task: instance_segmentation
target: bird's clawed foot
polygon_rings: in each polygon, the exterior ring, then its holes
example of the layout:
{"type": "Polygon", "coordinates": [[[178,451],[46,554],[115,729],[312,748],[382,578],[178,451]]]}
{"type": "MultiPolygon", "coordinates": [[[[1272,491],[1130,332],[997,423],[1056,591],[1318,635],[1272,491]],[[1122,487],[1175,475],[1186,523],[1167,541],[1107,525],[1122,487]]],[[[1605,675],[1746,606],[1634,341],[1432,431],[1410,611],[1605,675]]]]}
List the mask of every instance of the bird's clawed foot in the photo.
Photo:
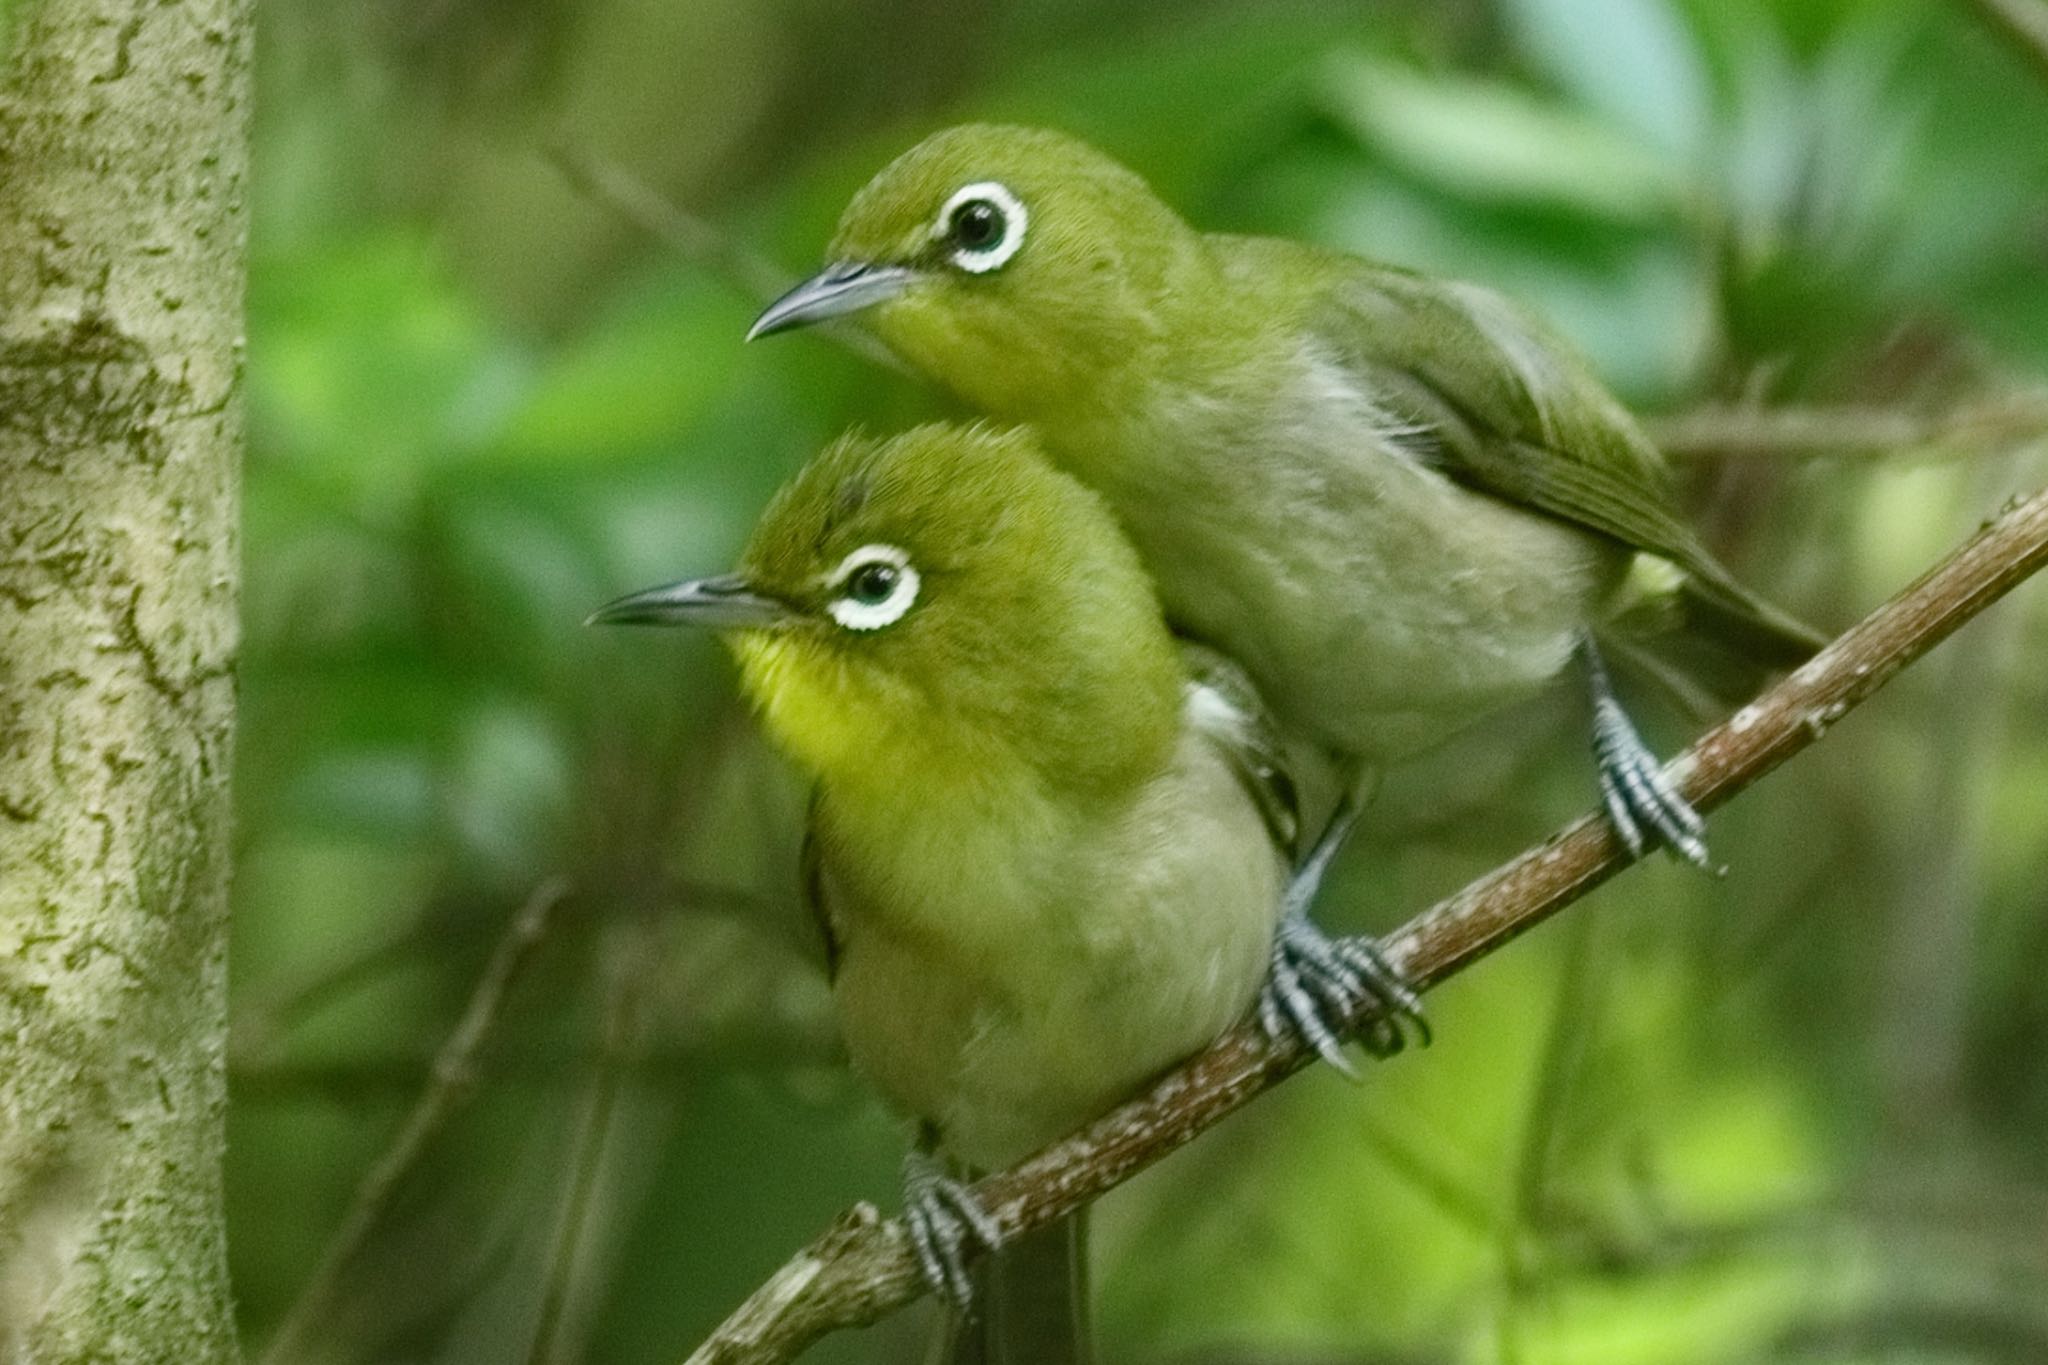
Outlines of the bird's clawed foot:
{"type": "Polygon", "coordinates": [[[1275,1043],[1297,1038],[1345,1075],[1357,1080],[1357,1073],[1341,1049],[1350,1021],[1369,1005],[1377,1006],[1358,1040],[1370,1055],[1387,1058],[1405,1048],[1409,1026],[1425,1046],[1431,1037],[1418,994],[1369,938],[1331,939],[1313,922],[1309,912],[1330,865],[1356,825],[1362,806],[1350,792],[1342,798],[1284,892],[1269,974],[1258,1000],[1257,1015],[1264,1033],[1275,1043]]]}
{"type": "Polygon", "coordinates": [[[1358,1074],[1341,1049],[1350,1021],[1370,1006],[1374,1012],[1358,1039],[1368,1053],[1383,1059],[1405,1048],[1410,1027],[1424,1046],[1431,1036],[1417,993],[1384,957],[1371,938],[1330,939],[1303,913],[1290,910],[1282,919],[1276,934],[1270,974],[1258,1000],[1258,1017],[1265,1034],[1276,1042],[1296,1037],[1344,1074],[1356,1079],[1358,1074]]]}
{"type": "Polygon", "coordinates": [[[1594,700],[1594,749],[1602,802],[1615,829],[1632,856],[1640,858],[1651,838],[1660,839],[1689,863],[1713,873],[1704,837],[1705,821],[1666,776],[1660,762],[1643,741],[1613,695],[1597,691],[1594,700]]]}
{"type": "Polygon", "coordinates": [[[1661,763],[1642,739],[1617,698],[1598,645],[1589,633],[1581,638],[1580,655],[1585,662],[1592,703],[1593,746],[1602,802],[1616,833],[1633,857],[1640,857],[1653,839],[1661,840],[1688,863],[1714,874],[1704,839],[1705,821],[1666,776],[1661,763]]]}
{"type": "Polygon", "coordinates": [[[973,1293],[965,1262],[975,1250],[992,1252],[1002,1243],[1001,1229],[966,1184],[949,1175],[938,1157],[922,1149],[910,1152],[904,1164],[905,1221],[923,1278],[929,1287],[964,1318],[972,1307],[973,1293]]]}

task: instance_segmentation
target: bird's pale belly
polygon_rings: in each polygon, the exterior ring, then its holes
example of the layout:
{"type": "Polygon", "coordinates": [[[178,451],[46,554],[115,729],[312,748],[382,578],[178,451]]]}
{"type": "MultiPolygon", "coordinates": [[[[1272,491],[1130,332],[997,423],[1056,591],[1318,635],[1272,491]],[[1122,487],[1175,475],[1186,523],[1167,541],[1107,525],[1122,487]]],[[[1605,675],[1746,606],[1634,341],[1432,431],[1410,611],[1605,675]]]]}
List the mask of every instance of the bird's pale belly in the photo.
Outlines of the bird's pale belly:
{"type": "Polygon", "coordinates": [[[1220,760],[1207,758],[1092,852],[1081,875],[1062,874],[1051,896],[999,856],[926,896],[900,885],[888,899],[847,896],[835,997],[853,1064],[898,1108],[938,1125],[948,1149],[977,1166],[999,1166],[1054,1140],[1101,1113],[1244,1016],[1265,974],[1285,866],[1252,805],[1220,760]]]}
{"type": "Polygon", "coordinates": [[[1401,466],[1399,456],[1369,452],[1330,462],[1313,480],[1241,452],[1215,460],[1207,497],[1187,489],[1109,490],[1179,629],[1235,657],[1251,673],[1282,725],[1340,752],[1382,762],[1428,747],[1488,713],[1538,691],[1568,664],[1582,628],[1595,621],[1626,567],[1627,552],[1595,536],[1452,483],[1430,471],[1401,466]]]}
{"type": "MultiPolygon", "coordinates": [[[[1212,944],[1189,980],[1159,981],[1155,964],[1134,956],[1121,961],[1083,958],[1022,968],[1044,973],[1031,988],[963,971],[958,963],[903,952],[903,945],[875,941],[846,953],[836,992],[852,1062],[899,1108],[934,1122],[950,1152],[987,1169],[1011,1162],[1096,1117],[1181,1058],[1199,1049],[1244,1015],[1263,976],[1271,940],[1270,924],[1261,924],[1238,941],[1212,944]]],[[[1189,944],[1163,949],[1190,959],[1189,944]]]]}

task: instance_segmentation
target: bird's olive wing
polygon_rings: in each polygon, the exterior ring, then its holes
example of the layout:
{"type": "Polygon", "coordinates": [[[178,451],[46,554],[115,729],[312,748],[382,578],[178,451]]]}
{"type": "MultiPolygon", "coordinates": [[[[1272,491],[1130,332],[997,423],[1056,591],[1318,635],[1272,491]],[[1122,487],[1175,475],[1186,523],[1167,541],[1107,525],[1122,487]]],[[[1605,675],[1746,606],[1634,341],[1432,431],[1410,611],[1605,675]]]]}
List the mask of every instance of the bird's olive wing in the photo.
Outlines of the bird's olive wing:
{"type": "Polygon", "coordinates": [[[1451,477],[1678,561],[1689,569],[1698,545],[1676,514],[1668,471],[1633,421],[1565,344],[1499,296],[1485,289],[1360,264],[1345,272],[1312,324],[1316,338],[1374,400],[1423,430],[1418,447],[1451,477]]]}
{"type": "Polygon", "coordinates": [[[1761,653],[1795,661],[1811,653],[1824,638],[1742,586],[1706,549],[1678,513],[1668,471],[1656,449],[1574,349],[1498,294],[1476,287],[1348,261],[1311,322],[1313,338],[1374,403],[1413,428],[1401,438],[1410,450],[1461,483],[1576,524],[1676,563],[1690,577],[1687,592],[1761,653]]]}

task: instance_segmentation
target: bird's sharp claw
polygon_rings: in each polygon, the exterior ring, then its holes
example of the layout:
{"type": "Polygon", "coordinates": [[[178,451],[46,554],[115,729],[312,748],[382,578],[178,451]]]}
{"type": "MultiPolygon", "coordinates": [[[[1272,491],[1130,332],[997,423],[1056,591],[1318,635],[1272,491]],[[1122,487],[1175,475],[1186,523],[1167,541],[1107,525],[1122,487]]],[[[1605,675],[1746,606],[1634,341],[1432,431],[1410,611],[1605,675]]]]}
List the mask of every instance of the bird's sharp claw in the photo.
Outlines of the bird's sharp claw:
{"type": "Polygon", "coordinates": [[[905,1226],[926,1285],[964,1316],[972,1308],[972,1284],[966,1269],[967,1257],[975,1249],[992,1252],[1002,1243],[1002,1230],[996,1219],[983,1207],[969,1186],[945,1174],[933,1157],[917,1151],[905,1162],[905,1226]]]}
{"type": "Polygon", "coordinates": [[[1401,1050],[1407,1040],[1406,1025],[1413,1024],[1422,1043],[1429,1041],[1429,1029],[1421,1022],[1420,999],[1368,939],[1330,940],[1303,915],[1285,916],[1276,935],[1273,964],[1256,1012],[1263,1030],[1273,1041],[1298,1040],[1350,1079],[1361,1078],[1342,1050],[1344,1032],[1352,1019],[1370,1007],[1376,1010],[1360,1039],[1368,1052],[1383,1058],[1401,1050]]]}
{"type": "Polygon", "coordinates": [[[1602,800],[1612,826],[1632,857],[1640,857],[1647,846],[1646,834],[1653,834],[1680,858],[1711,873],[1712,865],[1704,839],[1705,821],[1664,773],[1656,757],[1643,742],[1621,708],[1610,696],[1597,699],[1594,712],[1594,747],[1602,800]]]}

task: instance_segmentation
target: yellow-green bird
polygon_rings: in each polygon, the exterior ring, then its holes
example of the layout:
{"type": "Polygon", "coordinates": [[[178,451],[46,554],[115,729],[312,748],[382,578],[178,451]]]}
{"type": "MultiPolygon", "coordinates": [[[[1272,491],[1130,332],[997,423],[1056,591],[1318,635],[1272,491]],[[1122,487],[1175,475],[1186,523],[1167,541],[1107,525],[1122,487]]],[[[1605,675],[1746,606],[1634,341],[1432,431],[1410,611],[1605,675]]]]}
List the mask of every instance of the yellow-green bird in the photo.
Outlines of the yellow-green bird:
{"type": "MultiPolygon", "coordinates": [[[[1246,1015],[1266,975],[1293,853],[1292,792],[1253,692],[1227,663],[1171,636],[1146,573],[1101,498],[1051,464],[1026,432],[933,425],[882,442],[852,436],[828,448],[773,500],[734,573],[654,588],[604,606],[593,622],[702,626],[724,637],[768,732],[814,779],[805,854],[807,890],[828,942],[837,1010],[853,1063],[922,1128],[906,1170],[907,1213],[927,1278],[957,1303],[971,1295],[960,1266],[967,1243],[997,1240],[986,1216],[931,1158],[937,1149],[984,1169],[1009,1163],[1094,1118],[1246,1015]]],[[[1063,1361],[1047,1347],[1011,1359],[1063,1361]]]]}
{"type": "MultiPolygon", "coordinates": [[[[1634,852],[1655,837],[1704,866],[1703,823],[1672,786],[1614,698],[1592,638],[1658,575],[1628,573],[1639,554],[1658,560],[1678,615],[1758,663],[1785,667],[1811,655],[1820,637],[1738,584],[1680,519],[1660,454],[1569,347],[1499,295],[1292,241],[1199,233],[1130,171],[1088,145],[1048,130],[972,125],[936,133],[877,174],[844,211],[823,270],[766,309],[750,337],[856,313],[900,357],[986,415],[1035,424],[1055,460],[1109,500],[1153,576],[1174,627],[1241,662],[1287,733],[1314,740],[1346,768],[1351,786],[1289,900],[1300,911],[1380,768],[1543,686],[1578,658],[1588,670],[1600,791],[1614,826],[1634,852]]],[[[1288,931],[1300,949],[1273,1000],[1330,1057],[1336,1044],[1315,1003],[1331,994],[1314,969],[1320,935],[1301,917],[1288,931]]]]}

